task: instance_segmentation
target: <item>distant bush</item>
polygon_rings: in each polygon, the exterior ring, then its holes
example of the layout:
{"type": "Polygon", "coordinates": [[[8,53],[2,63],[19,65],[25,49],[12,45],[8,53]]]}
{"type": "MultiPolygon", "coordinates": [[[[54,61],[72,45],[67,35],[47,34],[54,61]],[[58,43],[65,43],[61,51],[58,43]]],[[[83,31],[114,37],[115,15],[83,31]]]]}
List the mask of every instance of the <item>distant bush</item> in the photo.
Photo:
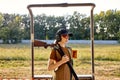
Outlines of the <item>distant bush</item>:
{"type": "Polygon", "coordinates": [[[119,45],[120,43],[120,38],[118,41],[119,45]]]}

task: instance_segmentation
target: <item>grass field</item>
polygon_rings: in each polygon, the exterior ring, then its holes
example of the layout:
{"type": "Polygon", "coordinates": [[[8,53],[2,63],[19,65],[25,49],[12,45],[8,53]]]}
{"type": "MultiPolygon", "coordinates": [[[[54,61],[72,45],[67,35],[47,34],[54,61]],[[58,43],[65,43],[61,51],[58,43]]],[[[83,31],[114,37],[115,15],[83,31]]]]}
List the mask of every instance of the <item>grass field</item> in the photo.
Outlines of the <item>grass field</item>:
{"type": "MultiPolygon", "coordinates": [[[[31,50],[30,45],[26,44],[0,44],[0,78],[27,78],[31,77],[31,50]]],[[[106,45],[98,44],[100,45],[95,45],[94,49],[95,61],[95,76],[96,80],[120,80],[120,44],[116,45],[106,45]]],[[[79,74],[91,74],[91,54],[90,45],[80,44],[67,44],[73,48],[71,49],[75,49],[79,52],[76,54],[78,54],[76,59],[74,59],[74,68],[78,75],[79,74]]],[[[35,74],[53,74],[53,71],[48,71],[47,68],[47,62],[50,54],[51,48],[43,49],[45,48],[39,47],[41,48],[36,47],[34,50],[34,56],[35,62],[34,60],[35,68],[35,74]]]]}

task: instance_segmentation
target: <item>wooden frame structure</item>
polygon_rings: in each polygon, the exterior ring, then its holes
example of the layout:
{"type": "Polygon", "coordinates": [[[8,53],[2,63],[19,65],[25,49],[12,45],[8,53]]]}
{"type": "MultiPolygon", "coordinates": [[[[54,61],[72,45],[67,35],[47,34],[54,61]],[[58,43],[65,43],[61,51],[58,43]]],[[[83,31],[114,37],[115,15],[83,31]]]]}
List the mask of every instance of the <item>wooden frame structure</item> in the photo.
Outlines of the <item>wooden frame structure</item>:
{"type": "Polygon", "coordinates": [[[82,6],[83,7],[88,6],[89,7],[90,6],[91,7],[90,16],[90,31],[91,45],[90,43],[91,49],[91,56],[92,54],[91,59],[92,63],[90,64],[92,64],[91,69],[92,67],[92,74],[90,79],[89,78],[89,77],[84,76],[80,76],[79,74],[78,78],[79,76],[83,78],[79,79],[82,80],[95,80],[95,79],[94,75],[95,76],[94,72],[95,74],[94,67],[94,26],[93,15],[93,11],[95,7],[95,4],[93,3],[60,3],[58,4],[31,4],[27,6],[27,8],[29,12],[31,21],[30,23],[31,37],[31,50],[32,64],[32,68],[31,66],[32,70],[32,79],[36,79],[35,75],[34,74],[34,25],[33,20],[34,22],[33,17],[32,7],[33,8],[38,7],[42,8],[40,7],[81,7],[82,6]]]}

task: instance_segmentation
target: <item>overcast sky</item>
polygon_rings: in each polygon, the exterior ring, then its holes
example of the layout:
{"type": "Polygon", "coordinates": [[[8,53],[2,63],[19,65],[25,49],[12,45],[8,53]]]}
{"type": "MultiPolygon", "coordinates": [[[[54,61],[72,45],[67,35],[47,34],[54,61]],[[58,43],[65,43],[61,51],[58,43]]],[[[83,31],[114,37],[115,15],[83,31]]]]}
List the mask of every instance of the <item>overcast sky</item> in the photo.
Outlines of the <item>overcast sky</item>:
{"type": "MultiPolygon", "coordinates": [[[[120,5],[119,0],[0,0],[0,12],[5,13],[12,13],[25,14],[29,14],[27,9],[27,5],[32,4],[36,4],[51,3],[94,3],[96,6],[94,10],[94,13],[99,13],[101,11],[105,11],[110,9],[114,9],[115,11],[115,9],[120,10],[120,5]]],[[[61,9],[59,10],[54,8],[52,9],[53,13],[60,15],[58,14],[64,14],[65,9],[61,9]]],[[[81,12],[85,13],[83,12],[89,13],[86,11],[90,11],[88,9],[90,8],[80,8],[81,12]]],[[[47,9],[46,8],[47,12],[47,13],[51,13],[51,10],[47,9]]],[[[35,10],[34,12],[37,14],[38,13],[39,15],[39,12],[35,10]]],[[[69,12],[69,8],[67,12],[69,13],[69,12]]],[[[72,8],[70,9],[71,11],[72,9],[72,8]]],[[[44,11],[43,8],[42,10],[44,11]]],[[[74,7],[73,9],[75,9],[74,7]]]]}

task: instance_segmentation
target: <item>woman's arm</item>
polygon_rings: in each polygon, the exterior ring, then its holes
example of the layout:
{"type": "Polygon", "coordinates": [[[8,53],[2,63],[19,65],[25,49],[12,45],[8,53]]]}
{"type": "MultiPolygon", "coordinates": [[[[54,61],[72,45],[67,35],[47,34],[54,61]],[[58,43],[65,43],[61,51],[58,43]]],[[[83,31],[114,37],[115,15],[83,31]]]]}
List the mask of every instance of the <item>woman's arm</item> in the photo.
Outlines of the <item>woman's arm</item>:
{"type": "Polygon", "coordinates": [[[57,62],[54,60],[53,59],[49,59],[48,64],[48,70],[53,70],[57,68],[61,65],[67,62],[68,60],[69,62],[69,57],[66,55],[64,55],[61,60],[57,62]]]}

